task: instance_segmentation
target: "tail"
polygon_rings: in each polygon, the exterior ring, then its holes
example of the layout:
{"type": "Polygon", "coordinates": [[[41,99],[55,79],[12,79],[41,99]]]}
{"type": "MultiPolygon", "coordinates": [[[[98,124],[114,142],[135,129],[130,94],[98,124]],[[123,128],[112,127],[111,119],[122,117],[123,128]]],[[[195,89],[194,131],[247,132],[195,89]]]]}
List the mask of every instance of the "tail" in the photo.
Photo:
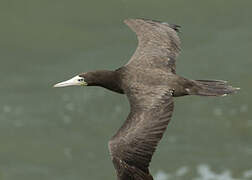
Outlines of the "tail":
{"type": "Polygon", "coordinates": [[[226,81],[218,80],[195,80],[196,85],[192,88],[192,92],[190,88],[188,94],[190,94],[204,96],[225,96],[229,94],[237,92],[240,88],[235,88],[229,85],[228,85],[226,81]]]}

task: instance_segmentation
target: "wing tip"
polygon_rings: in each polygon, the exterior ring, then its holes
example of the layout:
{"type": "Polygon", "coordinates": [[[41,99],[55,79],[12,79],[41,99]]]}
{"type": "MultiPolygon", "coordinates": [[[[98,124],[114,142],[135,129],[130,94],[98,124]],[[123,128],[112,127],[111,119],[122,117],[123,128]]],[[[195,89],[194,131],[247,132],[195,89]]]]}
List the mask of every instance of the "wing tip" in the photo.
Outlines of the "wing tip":
{"type": "Polygon", "coordinates": [[[134,21],[140,20],[150,22],[159,23],[165,25],[166,25],[171,28],[177,32],[181,32],[180,31],[181,26],[176,24],[169,24],[169,23],[156,20],[154,20],[146,18],[138,18],[132,19],[134,18],[127,18],[129,19],[125,19],[124,22],[125,24],[129,24],[134,21]]]}
{"type": "Polygon", "coordinates": [[[172,24],[168,24],[170,28],[174,29],[176,32],[180,32],[181,25],[180,27],[180,25],[172,24]]]}

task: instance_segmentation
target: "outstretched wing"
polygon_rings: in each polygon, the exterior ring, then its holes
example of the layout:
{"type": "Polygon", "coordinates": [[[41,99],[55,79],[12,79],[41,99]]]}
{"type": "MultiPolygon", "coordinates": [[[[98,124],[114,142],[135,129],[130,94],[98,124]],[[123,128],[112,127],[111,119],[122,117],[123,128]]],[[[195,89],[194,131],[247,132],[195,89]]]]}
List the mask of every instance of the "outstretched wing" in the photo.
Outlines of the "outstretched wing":
{"type": "Polygon", "coordinates": [[[115,168],[117,172],[118,180],[152,180],[152,177],[149,173],[148,167],[154,152],[158,143],[162,137],[171,118],[173,110],[173,102],[171,92],[166,91],[161,88],[157,88],[154,90],[150,90],[144,92],[144,94],[138,94],[132,95],[128,97],[130,102],[131,107],[131,111],[127,119],[123,125],[118,131],[115,136],[111,139],[109,143],[109,147],[112,158],[115,168]]]}
{"type": "Polygon", "coordinates": [[[143,19],[128,19],[124,21],[136,34],[138,39],[138,46],[134,54],[126,65],[132,65],[142,67],[145,65],[149,65],[157,67],[164,67],[164,65],[168,66],[171,70],[175,72],[175,59],[180,51],[180,40],[177,34],[178,28],[181,26],[151,20],[143,19]]]}

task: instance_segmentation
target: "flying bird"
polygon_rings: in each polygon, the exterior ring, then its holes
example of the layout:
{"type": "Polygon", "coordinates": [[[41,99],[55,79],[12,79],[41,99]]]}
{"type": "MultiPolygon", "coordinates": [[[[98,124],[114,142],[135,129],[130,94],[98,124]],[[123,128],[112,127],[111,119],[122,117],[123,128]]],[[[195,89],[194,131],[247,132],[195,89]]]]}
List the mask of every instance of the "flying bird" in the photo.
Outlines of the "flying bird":
{"type": "Polygon", "coordinates": [[[76,86],[99,86],[127,96],[130,106],[130,112],[126,120],[122,126],[111,139],[108,144],[112,161],[116,170],[117,180],[154,180],[149,171],[149,165],[156,148],[163,135],[172,116],[174,105],[173,98],[188,95],[211,96],[225,96],[237,91],[240,88],[234,88],[225,81],[219,80],[191,80],[180,76],[176,74],[176,58],[180,51],[180,41],[178,33],[180,26],[147,19],[128,19],[124,21],[136,34],[138,39],[138,46],[135,52],[127,64],[115,70],[100,70],[82,73],[69,80],[54,85],[54,87],[76,86]]]}

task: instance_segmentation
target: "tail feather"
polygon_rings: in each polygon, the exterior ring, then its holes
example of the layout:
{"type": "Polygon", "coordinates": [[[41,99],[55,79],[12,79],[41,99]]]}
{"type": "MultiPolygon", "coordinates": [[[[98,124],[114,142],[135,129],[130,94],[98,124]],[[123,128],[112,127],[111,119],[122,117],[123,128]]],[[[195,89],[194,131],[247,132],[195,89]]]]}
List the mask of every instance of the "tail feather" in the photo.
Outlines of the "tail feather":
{"type": "Polygon", "coordinates": [[[217,80],[196,80],[197,90],[195,91],[195,95],[206,96],[225,96],[228,94],[234,93],[238,91],[241,88],[235,88],[227,84],[227,81],[217,80]]]}

